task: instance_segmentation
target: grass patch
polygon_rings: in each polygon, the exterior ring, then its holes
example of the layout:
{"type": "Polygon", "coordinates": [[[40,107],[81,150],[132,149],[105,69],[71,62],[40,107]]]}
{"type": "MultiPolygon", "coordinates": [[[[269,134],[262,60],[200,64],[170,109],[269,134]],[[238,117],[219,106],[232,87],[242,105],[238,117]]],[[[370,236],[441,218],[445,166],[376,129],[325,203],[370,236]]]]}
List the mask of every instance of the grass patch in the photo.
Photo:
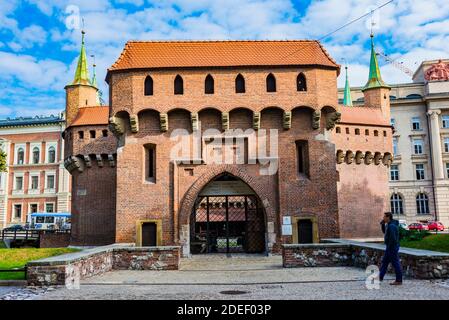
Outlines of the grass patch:
{"type": "MultiPolygon", "coordinates": [[[[0,270],[18,268],[22,268],[30,261],[73,252],[79,251],[79,249],[67,248],[19,248],[15,249],[0,249],[0,270]]],[[[25,279],[25,272],[0,272],[0,280],[21,280],[25,279]]]]}
{"type": "Polygon", "coordinates": [[[449,234],[432,234],[420,240],[413,241],[413,240],[401,240],[401,246],[404,247],[427,250],[443,252],[449,253],[449,234]]]}

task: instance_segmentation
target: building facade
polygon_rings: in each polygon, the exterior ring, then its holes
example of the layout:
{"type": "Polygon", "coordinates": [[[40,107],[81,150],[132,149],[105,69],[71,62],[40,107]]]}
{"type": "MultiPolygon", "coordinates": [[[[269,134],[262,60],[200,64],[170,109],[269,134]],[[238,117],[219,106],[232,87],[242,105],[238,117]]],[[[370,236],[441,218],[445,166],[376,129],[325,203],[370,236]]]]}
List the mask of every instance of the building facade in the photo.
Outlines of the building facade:
{"type": "MultiPolygon", "coordinates": [[[[392,85],[389,97],[391,106],[391,123],[394,127],[393,141],[394,161],[390,169],[389,185],[390,189],[390,208],[397,218],[410,223],[421,221],[440,220],[445,226],[449,226],[449,60],[423,61],[414,74],[411,83],[392,85]]],[[[356,106],[363,104],[364,97],[361,88],[351,88],[352,104],[356,106]]],[[[344,101],[345,92],[342,88],[339,92],[339,98],[344,101]]],[[[348,102],[344,102],[346,108],[351,107],[348,102]]]]}
{"type": "Polygon", "coordinates": [[[345,237],[374,237],[380,235],[379,221],[388,205],[388,171],[392,151],[389,100],[383,98],[390,88],[376,82],[380,76],[376,59],[372,64],[373,73],[365,90],[366,105],[355,111],[339,107],[336,83],[340,68],[317,41],[198,41],[128,42],[116,63],[108,70],[110,106],[100,106],[97,102],[98,88],[88,76],[84,39],[74,82],[67,87],[67,127],[65,131],[65,165],[72,175],[72,243],[79,245],[107,244],[115,242],[142,245],[181,245],[183,254],[218,252],[278,252],[282,243],[300,243],[317,242],[324,238],[345,237]],[[372,132],[369,137],[359,135],[360,130],[372,132]]]}
{"type": "Polygon", "coordinates": [[[15,224],[25,224],[30,213],[37,212],[70,212],[71,203],[70,186],[70,176],[63,164],[63,154],[64,142],[61,135],[65,128],[65,118],[56,116],[23,118],[0,120],[0,147],[6,155],[7,171],[0,173],[0,228],[15,224]]]}

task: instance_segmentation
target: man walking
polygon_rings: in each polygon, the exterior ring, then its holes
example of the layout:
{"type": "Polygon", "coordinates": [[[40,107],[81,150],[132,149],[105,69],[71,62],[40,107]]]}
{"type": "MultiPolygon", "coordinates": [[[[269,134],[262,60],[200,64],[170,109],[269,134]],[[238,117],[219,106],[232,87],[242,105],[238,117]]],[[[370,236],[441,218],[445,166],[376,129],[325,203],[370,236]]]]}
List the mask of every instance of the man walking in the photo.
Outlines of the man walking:
{"type": "Polygon", "coordinates": [[[382,281],[387,271],[388,267],[391,262],[395,271],[396,276],[396,280],[389,284],[394,285],[402,285],[402,272],[400,263],[399,258],[399,225],[398,221],[393,219],[393,216],[391,212],[385,212],[384,215],[382,223],[381,221],[382,230],[384,233],[384,240],[386,247],[385,253],[383,257],[379,275],[380,281],[382,281]]]}

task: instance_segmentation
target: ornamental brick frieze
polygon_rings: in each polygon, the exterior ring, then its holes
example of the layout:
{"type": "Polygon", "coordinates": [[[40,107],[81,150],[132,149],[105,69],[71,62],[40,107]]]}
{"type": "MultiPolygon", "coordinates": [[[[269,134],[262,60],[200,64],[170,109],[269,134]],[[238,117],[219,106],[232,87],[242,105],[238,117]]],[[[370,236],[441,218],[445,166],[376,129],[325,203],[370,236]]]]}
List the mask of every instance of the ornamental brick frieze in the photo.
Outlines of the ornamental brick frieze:
{"type": "Polygon", "coordinates": [[[291,129],[292,116],[292,112],[290,111],[284,111],[283,116],[283,128],[287,130],[290,129],[291,129]]]}
{"type": "Polygon", "coordinates": [[[382,164],[389,167],[393,161],[393,156],[391,153],[387,152],[383,154],[380,152],[373,152],[375,153],[369,151],[365,152],[359,151],[354,152],[350,150],[345,151],[341,150],[337,150],[336,155],[336,163],[339,164],[345,163],[348,164],[353,164],[359,165],[363,164],[368,165],[372,164],[377,165],[382,164]]]}
{"type": "Polygon", "coordinates": [[[255,130],[259,130],[260,128],[261,113],[259,112],[254,112],[253,115],[253,129],[255,130]]]}
{"type": "Polygon", "coordinates": [[[139,131],[139,127],[138,116],[136,115],[131,115],[130,118],[130,124],[131,132],[133,133],[137,133],[139,131]]]}
{"type": "Polygon", "coordinates": [[[109,125],[111,132],[115,135],[120,135],[124,134],[125,130],[125,128],[124,119],[115,116],[111,116],[109,120],[109,125]]]}
{"type": "Polygon", "coordinates": [[[339,112],[333,112],[327,115],[326,124],[326,129],[329,130],[333,129],[337,123],[341,120],[341,113],[339,112]]]}
{"type": "Polygon", "coordinates": [[[315,131],[316,130],[320,128],[321,112],[322,111],[317,110],[313,112],[312,119],[312,127],[315,131]]]}
{"type": "Polygon", "coordinates": [[[111,167],[116,167],[116,160],[115,156],[111,154],[103,155],[98,154],[96,155],[70,156],[64,160],[64,165],[67,170],[71,173],[76,170],[81,173],[85,171],[86,168],[92,168],[94,163],[96,163],[97,167],[101,168],[105,166],[105,161],[111,167]]]}

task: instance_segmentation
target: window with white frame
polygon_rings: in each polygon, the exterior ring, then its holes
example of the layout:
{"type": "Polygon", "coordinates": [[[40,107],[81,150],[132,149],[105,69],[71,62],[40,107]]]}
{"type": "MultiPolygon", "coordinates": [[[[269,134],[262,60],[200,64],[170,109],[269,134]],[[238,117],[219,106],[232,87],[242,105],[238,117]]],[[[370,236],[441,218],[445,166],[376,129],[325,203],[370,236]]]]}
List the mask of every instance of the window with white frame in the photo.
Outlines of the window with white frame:
{"type": "Polygon", "coordinates": [[[446,175],[448,179],[449,177],[449,163],[446,163],[446,175]]]}
{"type": "Polygon", "coordinates": [[[413,117],[412,120],[412,130],[421,130],[421,121],[419,117],[413,117]]]}
{"type": "Polygon", "coordinates": [[[55,189],[55,174],[53,173],[49,174],[47,174],[46,179],[46,189],[55,189]]]}
{"type": "Polygon", "coordinates": [[[46,141],[45,144],[45,162],[48,163],[55,163],[58,161],[57,150],[58,143],[54,141],[46,141]]]}
{"type": "Polygon", "coordinates": [[[449,115],[443,115],[442,118],[442,127],[445,128],[449,128],[449,115]]]}
{"type": "Polygon", "coordinates": [[[14,204],[13,210],[14,218],[17,219],[21,219],[22,215],[22,204],[14,204]]]}
{"type": "Polygon", "coordinates": [[[38,190],[39,188],[39,176],[37,175],[32,175],[30,178],[30,189],[33,190],[38,190]]]}
{"type": "Polygon", "coordinates": [[[37,203],[33,203],[29,205],[29,211],[30,213],[34,213],[38,212],[38,205],[37,203]]]}
{"type": "Polygon", "coordinates": [[[395,138],[393,138],[393,153],[394,155],[398,155],[399,154],[398,149],[398,140],[395,136],[395,138]]]}
{"type": "Polygon", "coordinates": [[[394,214],[403,214],[404,212],[403,205],[403,201],[402,197],[398,194],[397,195],[396,193],[392,195],[390,199],[391,211],[394,214]]]}
{"type": "Polygon", "coordinates": [[[34,164],[38,164],[40,161],[40,149],[37,147],[33,147],[32,152],[32,163],[34,164]]]}
{"type": "Polygon", "coordinates": [[[413,141],[414,153],[415,154],[423,154],[423,140],[421,139],[416,139],[413,141]]]}
{"type": "Polygon", "coordinates": [[[15,179],[15,184],[14,189],[17,191],[23,190],[23,176],[16,176],[15,179]]]}
{"type": "Polygon", "coordinates": [[[444,146],[444,152],[448,153],[449,151],[449,137],[445,137],[447,138],[444,138],[443,142],[444,146]]]}
{"type": "Polygon", "coordinates": [[[56,211],[54,211],[55,204],[53,203],[46,203],[45,205],[45,209],[47,213],[51,213],[56,211]]]}
{"type": "Polygon", "coordinates": [[[16,155],[16,164],[22,165],[23,163],[24,165],[25,155],[25,149],[23,147],[19,147],[17,150],[16,155]]]}
{"type": "Polygon", "coordinates": [[[423,180],[425,179],[424,164],[416,164],[415,167],[416,175],[416,179],[419,180],[423,180]]]}
{"type": "Polygon", "coordinates": [[[398,181],[399,179],[399,170],[398,165],[391,165],[390,168],[390,180],[393,181],[398,181]]]}
{"type": "Polygon", "coordinates": [[[48,149],[47,156],[47,162],[50,163],[55,163],[56,161],[56,150],[54,146],[50,146],[48,149]]]}
{"type": "Polygon", "coordinates": [[[430,212],[429,207],[429,203],[428,196],[424,193],[419,193],[416,198],[417,212],[419,214],[429,214],[430,212]]]}

